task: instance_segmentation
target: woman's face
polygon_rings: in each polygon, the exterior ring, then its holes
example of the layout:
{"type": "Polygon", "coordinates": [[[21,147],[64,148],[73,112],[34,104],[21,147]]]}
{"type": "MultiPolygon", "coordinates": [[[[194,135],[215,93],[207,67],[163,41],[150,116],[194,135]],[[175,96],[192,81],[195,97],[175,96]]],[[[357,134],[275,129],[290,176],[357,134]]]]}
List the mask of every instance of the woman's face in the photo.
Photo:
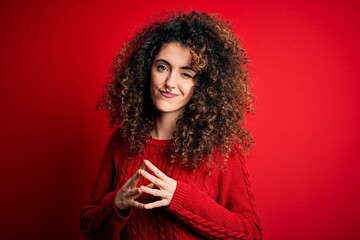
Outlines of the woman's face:
{"type": "Polygon", "coordinates": [[[151,68],[151,83],[150,88],[152,101],[157,109],[160,113],[174,113],[178,115],[183,113],[186,105],[190,100],[193,95],[195,84],[194,78],[196,73],[190,66],[192,58],[189,48],[177,42],[171,42],[162,46],[158,54],[156,55],[151,68]]]}

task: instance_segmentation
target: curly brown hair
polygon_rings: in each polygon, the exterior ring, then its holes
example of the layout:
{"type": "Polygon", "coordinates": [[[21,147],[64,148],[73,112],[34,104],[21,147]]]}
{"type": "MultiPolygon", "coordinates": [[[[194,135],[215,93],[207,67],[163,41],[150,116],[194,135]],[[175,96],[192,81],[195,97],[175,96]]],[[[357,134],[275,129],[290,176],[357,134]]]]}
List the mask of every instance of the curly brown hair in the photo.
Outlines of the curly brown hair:
{"type": "Polygon", "coordinates": [[[234,142],[239,143],[242,151],[247,151],[252,145],[252,137],[244,127],[244,118],[247,113],[252,112],[253,98],[250,87],[247,68],[248,58],[243,48],[239,44],[231,29],[229,22],[216,15],[194,12],[187,13],[167,13],[166,17],[156,21],[145,27],[124,45],[113,64],[113,78],[107,85],[107,90],[98,103],[98,108],[108,111],[111,127],[118,126],[129,147],[129,154],[136,154],[141,152],[149,139],[149,134],[154,128],[154,117],[156,110],[151,100],[150,93],[150,73],[153,60],[163,45],[172,42],[178,42],[189,48],[192,55],[192,65],[197,71],[195,78],[196,84],[193,96],[187,105],[184,113],[178,118],[170,147],[173,162],[178,161],[185,165],[191,166],[195,168],[200,165],[204,156],[208,156],[215,148],[219,148],[226,155],[234,142]]]}

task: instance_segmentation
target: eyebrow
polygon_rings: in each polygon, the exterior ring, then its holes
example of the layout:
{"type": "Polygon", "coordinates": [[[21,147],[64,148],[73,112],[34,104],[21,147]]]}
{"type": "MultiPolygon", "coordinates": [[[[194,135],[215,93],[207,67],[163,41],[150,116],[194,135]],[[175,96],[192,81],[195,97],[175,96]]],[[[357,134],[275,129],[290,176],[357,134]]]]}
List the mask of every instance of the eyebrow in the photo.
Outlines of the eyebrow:
{"type": "MultiPolygon", "coordinates": [[[[196,71],[192,68],[189,66],[184,66],[179,69],[190,70],[196,73],[196,71]]],[[[154,62],[163,62],[170,66],[172,65],[167,61],[163,59],[158,59],[154,62]]]]}

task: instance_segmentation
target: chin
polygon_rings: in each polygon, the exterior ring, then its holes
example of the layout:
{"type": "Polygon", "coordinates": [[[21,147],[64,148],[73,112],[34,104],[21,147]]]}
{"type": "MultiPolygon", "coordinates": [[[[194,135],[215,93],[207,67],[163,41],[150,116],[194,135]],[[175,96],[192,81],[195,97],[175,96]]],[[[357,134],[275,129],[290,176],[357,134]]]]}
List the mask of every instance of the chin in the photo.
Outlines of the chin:
{"type": "Polygon", "coordinates": [[[176,113],[180,115],[181,114],[184,112],[184,109],[180,108],[174,108],[172,105],[171,107],[167,106],[160,105],[156,105],[156,108],[159,113],[176,113]]]}
{"type": "Polygon", "coordinates": [[[174,112],[177,110],[175,109],[163,107],[156,107],[158,112],[163,113],[167,113],[174,112]]]}

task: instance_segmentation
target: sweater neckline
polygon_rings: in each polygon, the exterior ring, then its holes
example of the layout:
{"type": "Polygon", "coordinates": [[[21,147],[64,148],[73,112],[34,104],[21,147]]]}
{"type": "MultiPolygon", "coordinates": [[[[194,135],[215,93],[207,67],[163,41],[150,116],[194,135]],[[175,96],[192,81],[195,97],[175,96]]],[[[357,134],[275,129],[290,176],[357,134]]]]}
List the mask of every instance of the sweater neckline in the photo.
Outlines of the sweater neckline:
{"type": "Polygon", "coordinates": [[[153,138],[152,136],[148,135],[147,134],[148,144],[155,146],[168,146],[173,139],[170,139],[166,140],[153,138]]]}

